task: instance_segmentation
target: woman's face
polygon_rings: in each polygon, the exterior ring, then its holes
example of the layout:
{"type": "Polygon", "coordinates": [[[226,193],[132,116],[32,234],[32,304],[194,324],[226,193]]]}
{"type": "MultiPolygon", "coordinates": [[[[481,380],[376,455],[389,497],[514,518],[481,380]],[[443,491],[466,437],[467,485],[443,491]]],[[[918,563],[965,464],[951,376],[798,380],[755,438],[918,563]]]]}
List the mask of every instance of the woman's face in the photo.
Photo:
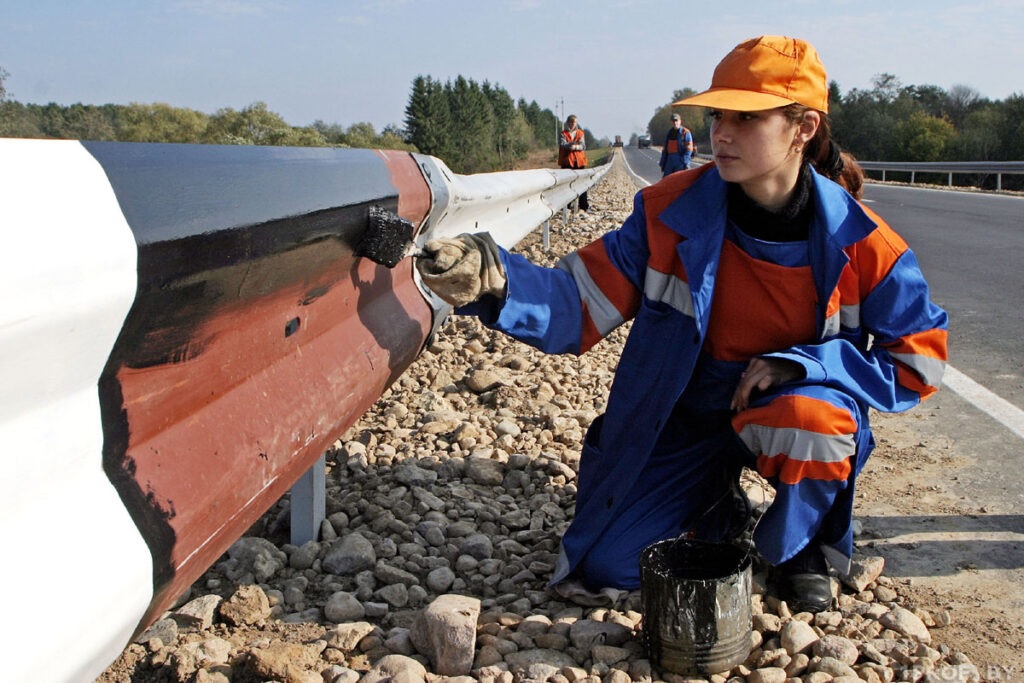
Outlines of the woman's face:
{"type": "Polygon", "coordinates": [[[812,136],[817,127],[816,123],[808,127],[807,116],[803,123],[792,123],[780,109],[747,112],[715,109],[711,111],[711,141],[714,158],[722,178],[727,181],[738,183],[750,197],[767,208],[774,209],[785,203],[796,184],[802,157],[802,148],[812,136]]]}

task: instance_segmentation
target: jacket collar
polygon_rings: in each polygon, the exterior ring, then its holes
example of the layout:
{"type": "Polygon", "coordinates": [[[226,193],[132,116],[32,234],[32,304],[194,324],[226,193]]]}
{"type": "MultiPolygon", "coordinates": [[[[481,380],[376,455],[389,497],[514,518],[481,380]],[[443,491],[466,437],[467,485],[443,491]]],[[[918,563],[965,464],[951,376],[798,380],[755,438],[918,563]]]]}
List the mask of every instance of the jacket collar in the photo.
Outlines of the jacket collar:
{"type": "MultiPolygon", "coordinates": [[[[676,248],[686,270],[698,324],[701,330],[705,330],[727,218],[727,185],[714,166],[702,174],[657,216],[661,222],[684,238],[676,248]]],[[[817,173],[812,167],[814,211],[809,230],[809,249],[813,275],[820,302],[827,302],[832,291],[837,285],[842,271],[849,259],[843,250],[862,239],[878,226],[843,188],[817,173]]],[[[823,309],[818,315],[823,319],[823,309]]]]}
{"type": "MultiPolygon", "coordinates": [[[[713,167],[703,174],[658,216],[663,223],[674,231],[688,239],[708,239],[714,236],[715,225],[721,224],[723,229],[726,216],[726,184],[719,174],[718,169],[713,167]]],[[[812,221],[811,234],[818,232],[836,247],[844,248],[862,239],[877,227],[876,223],[866,214],[857,202],[839,185],[821,175],[811,167],[814,214],[812,221]]]]}

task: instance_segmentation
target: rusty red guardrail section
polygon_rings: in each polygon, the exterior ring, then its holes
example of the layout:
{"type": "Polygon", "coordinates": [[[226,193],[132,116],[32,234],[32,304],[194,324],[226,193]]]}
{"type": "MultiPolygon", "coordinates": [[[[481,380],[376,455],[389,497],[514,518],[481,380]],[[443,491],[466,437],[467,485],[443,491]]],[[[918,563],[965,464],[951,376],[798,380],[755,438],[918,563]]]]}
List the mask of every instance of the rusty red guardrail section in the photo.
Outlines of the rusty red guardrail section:
{"type": "Polygon", "coordinates": [[[154,597],[139,629],[154,620],[268,509],[416,358],[431,327],[432,310],[414,283],[410,258],[390,270],[353,254],[371,205],[381,205],[420,226],[431,210],[431,191],[412,155],[403,152],[83,143],[106,171],[140,249],[137,296],[100,380],[105,469],[152,552],[154,567],[154,597]]]}

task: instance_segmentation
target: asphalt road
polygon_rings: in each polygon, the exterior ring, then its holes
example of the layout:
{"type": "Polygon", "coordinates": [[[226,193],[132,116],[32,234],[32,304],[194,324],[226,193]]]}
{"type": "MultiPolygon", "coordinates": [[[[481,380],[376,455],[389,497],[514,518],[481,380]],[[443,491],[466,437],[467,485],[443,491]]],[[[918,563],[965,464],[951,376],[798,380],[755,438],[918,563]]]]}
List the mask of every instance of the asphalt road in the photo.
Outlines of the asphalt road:
{"type": "Polygon", "coordinates": [[[986,193],[972,193],[876,184],[868,184],[864,199],[907,240],[916,254],[932,289],[933,298],[950,313],[950,363],[961,371],[1017,407],[1024,409],[1024,360],[1023,317],[1020,309],[1024,288],[1024,270],[1019,262],[1024,250],[1024,198],[986,193]]]}
{"type": "Polygon", "coordinates": [[[641,149],[631,146],[622,147],[627,163],[634,173],[642,178],[648,183],[656,182],[662,176],[658,165],[658,161],[660,157],[660,148],[656,147],[652,147],[641,149]]]}

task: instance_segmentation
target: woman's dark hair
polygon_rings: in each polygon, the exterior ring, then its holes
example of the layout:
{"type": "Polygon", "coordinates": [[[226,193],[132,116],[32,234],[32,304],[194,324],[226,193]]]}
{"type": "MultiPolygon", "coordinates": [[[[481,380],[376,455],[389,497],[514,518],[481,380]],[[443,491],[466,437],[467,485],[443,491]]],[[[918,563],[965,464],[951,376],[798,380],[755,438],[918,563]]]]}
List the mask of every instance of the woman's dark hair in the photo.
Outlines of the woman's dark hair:
{"type": "MultiPolygon", "coordinates": [[[[821,119],[817,132],[804,148],[803,153],[804,158],[813,165],[818,172],[843,186],[854,198],[860,199],[863,193],[864,173],[852,154],[841,149],[839,145],[832,140],[830,121],[826,114],[819,112],[821,119]]],[[[782,108],[788,120],[794,123],[802,121],[804,114],[812,109],[808,106],[793,103],[782,108]]]]}

